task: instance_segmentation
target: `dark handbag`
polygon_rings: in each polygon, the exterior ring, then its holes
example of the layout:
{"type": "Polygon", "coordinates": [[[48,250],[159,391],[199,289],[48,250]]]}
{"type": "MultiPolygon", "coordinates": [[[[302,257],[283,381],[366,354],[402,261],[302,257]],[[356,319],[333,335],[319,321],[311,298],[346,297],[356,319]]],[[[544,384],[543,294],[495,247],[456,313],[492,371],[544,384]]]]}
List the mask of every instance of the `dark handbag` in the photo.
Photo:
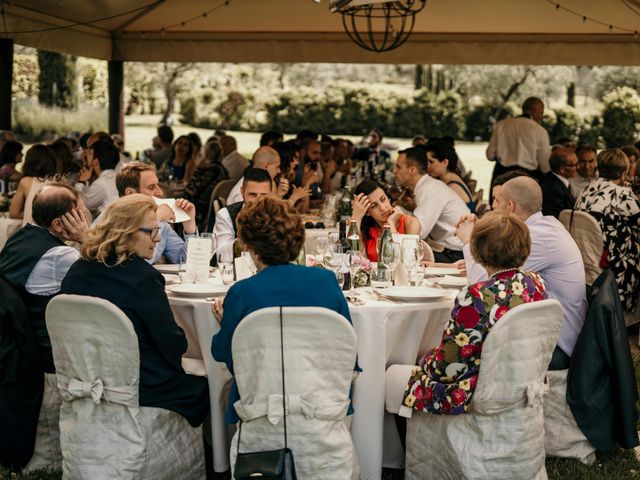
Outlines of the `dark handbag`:
{"type": "Polygon", "coordinates": [[[283,344],[283,328],[282,305],[280,311],[281,366],[282,376],[282,390],[283,412],[284,434],[284,448],[276,450],[257,452],[240,453],[240,445],[242,426],[242,421],[240,424],[238,436],[237,453],[234,475],[235,480],[252,480],[256,478],[268,478],[288,480],[295,480],[297,479],[292,451],[287,446],[287,437],[285,395],[284,353],[283,344]]]}

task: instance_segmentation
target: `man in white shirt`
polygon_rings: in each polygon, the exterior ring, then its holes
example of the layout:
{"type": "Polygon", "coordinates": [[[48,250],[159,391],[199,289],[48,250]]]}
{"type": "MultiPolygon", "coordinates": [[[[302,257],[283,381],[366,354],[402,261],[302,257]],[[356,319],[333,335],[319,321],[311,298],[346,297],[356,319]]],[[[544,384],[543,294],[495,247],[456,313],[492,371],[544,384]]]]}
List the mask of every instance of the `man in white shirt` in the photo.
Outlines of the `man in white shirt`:
{"type": "MultiPolygon", "coordinates": [[[[570,234],[556,218],[542,215],[542,191],[535,180],[526,176],[520,176],[494,188],[494,209],[508,210],[523,220],[529,228],[531,239],[531,253],[521,268],[525,270],[539,273],[544,280],[546,289],[550,297],[556,299],[561,303],[564,313],[564,320],[560,336],[549,369],[556,370],[568,368],[570,358],[583,325],[588,307],[586,296],[585,275],[584,266],[580,251],[570,234]]],[[[487,272],[476,261],[471,254],[469,242],[475,221],[475,216],[471,215],[462,220],[457,231],[457,235],[465,245],[463,250],[467,268],[468,283],[472,284],[488,278],[487,272]]]]}
{"type": "Polygon", "coordinates": [[[576,170],[578,163],[577,157],[572,149],[564,147],[557,147],[553,149],[549,162],[552,170],[545,178],[542,184],[542,190],[543,198],[542,211],[543,215],[550,215],[558,218],[561,211],[565,209],[573,209],[575,203],[575,199],[572,195],[569,188],[570,183],[570,179],[576,176],[576,170]]]}
{"type": "MultiPolygon", "coordinates": [[[[252,167],[267,170],[273,183],[278,175],[281,173],[280,167],[281,161],[278,152],[274,149],[268,146],[264,146],[258,148],[254,153],[252,159],[252,167]]],[[[227,206],[239,202],[243,200],[241,189],[244,180],[241,178],[232,189],[227,199],[227,206]]],[[[282,197],[289,189],[288,181],[285,182],[281,179],[278,191],[279,196],[282,197]],[[280,195],[280,189],[285,191],[280,195]]]]}
{"type": "Polygon", "coordinates": [[[236,181],[242,177],[245,169],[249,166],[249,161],[237,151],[237,143],[235,138],[228,135],[224,135],[219,140],[222,150],[223,158],[221,162],[226,169],[229,175],[229,179],[236,181]]]}
{"type": "Polygon", "coordinates": [[[548,133],[539,123],[542,119],[544,114],[544,104],[539,98],[529,97],[524,101],[522,106],[523,114],[518,117],[501,120],[495,124],[486,153],[488,159],[496,162],[491,182],[500,175],[510,170],[523,169],[535,178],[540,179],[543,175],[551,170],[548,162],[550,151],[550,145],[548,133]]]}
{"type": "Polygon", "coordinates": [[[412,147],[405,150],[400,151],[393,170],[397,183],[402,187],[410,189],[414,192],[416,207],[413,214],[420,221],[421,227],[420,237],[424,239],[430,236],[434,240],[443,244],[445,248],[443,252],[434,252],[436,262],[451,263],[463,259],[462,242],[454,235],[459,218],[471,213],[460,197],[442,181],[430,177],[427,173],[427,159],[425,149],[420,147],[412,147]]]}
{"type": "MultiPolygon", "coordinates": [[[[119,160],[119,152],[112,142],[104,140],[98,140],[89,147],[87,151],[87,161],[90,166],[97,177],[89,187],[83,189],[84,202],[86,207],[96,216],[102,213],[109,203],[118,198],[118,195],[115,182],[116,174],[115,168],[119,160]]],[[[83,172],[79,181],[87,180],[87,173],[83,172]]]]}
{"type": "Polygon", "coordinates": [[[569,179],[571,193],[574,198],[577,199],[585,188],[598,176],[597,167],[597,151],[593,146],[586,144],[578,146],[575,151],[577,158],[577,175],[569,179]]]}
{"type": "Polygon", "coordinates": [[[83,242],[88,228],[82,200],[77,191],[68,185],[53,182],[49,182],[36,195],[33,202],[33,224],[27,224],[10,238],[0,253],[0,274],[20,294],[27,309],[30,321],[37,339],[47,373],[55,373],[50,342],[45,321],[45,308],[52,297],[60,291],[61,284],[71,266],[79,257],[79,253],[75,248],[65,245],[65,241],[83,242]]]}
{"type": "Polygon", "coordinates": [[[272,192],[272,179],[268,172],[264,169],[258,168],[249,168],[245,172],[242,182],[241,190],[242,200],[238,202],[228,205],[217,213],[213,232],[216,236],[218,261],[224,263],[232,263],[234,258],[233,245],[237,235],[236,220],[237,216],[244,206],[246,204],[261,196],[270,195],[272,192]]]}

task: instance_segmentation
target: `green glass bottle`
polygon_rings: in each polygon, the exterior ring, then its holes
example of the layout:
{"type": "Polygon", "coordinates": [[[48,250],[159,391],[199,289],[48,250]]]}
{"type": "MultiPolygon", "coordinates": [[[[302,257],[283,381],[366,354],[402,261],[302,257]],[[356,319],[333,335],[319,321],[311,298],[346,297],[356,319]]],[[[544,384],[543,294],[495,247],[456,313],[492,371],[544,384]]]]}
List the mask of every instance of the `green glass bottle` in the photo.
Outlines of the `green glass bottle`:
{"type": "Polygon", "coordinates": [[[351,250],[358,251],[360,250],[360,238],[359,231],[356,220],[351,220],[349,229],[347,239],[350,243],[351,247],[351,250]]]}

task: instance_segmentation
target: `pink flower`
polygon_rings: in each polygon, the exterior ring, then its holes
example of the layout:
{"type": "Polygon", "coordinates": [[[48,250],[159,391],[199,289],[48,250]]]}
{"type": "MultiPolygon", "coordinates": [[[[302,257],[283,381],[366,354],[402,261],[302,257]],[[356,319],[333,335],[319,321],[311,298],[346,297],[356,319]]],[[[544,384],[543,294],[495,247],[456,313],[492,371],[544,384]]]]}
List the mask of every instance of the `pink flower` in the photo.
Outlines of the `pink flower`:
{"type": "Polygon", "coordinates": [[[477,384],[478,377],[479,376],[475,375],[469,378],[471,386],[472,389],[476,389],[475,388],[477,384]]]}
{"type": "Polygon", "coordinates": [[[426,387],[424,393],[424,399],[428,401],[431,401],[433,398],[433,389],[430,387],[426,387]]]}
{"type": "Polygon", "coordinates": [[[509,307],[507,306],[500,306],[496,311],[495,315],[495,319],[497,320],[509,310],[509,307]]]}
{"type": "Polygon", "coordinates": [[[417,400],[421,400],[425,397],[425,393],[424,388],[422,385],[418,385],[415,389],[413,393],[417,400]]]}
{"type": "Polygon", "coordinates": [[[441,409],[442,413],[447,414],[449,414],[451,411],[451,405],[447,400],[443,400],[441,404],[441,409]]]}

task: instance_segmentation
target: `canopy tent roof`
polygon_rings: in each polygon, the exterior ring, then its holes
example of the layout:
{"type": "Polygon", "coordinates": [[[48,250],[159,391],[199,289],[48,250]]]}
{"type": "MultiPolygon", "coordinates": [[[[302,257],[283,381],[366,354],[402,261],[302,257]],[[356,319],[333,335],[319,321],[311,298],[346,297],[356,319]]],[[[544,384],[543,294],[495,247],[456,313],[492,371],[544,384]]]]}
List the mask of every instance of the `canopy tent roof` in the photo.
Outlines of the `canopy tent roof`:
{"type": "Polygon", "coordinates": [[[327,0],[228,0],[190,0],[13,0],[3,5],[4,16],[0,21],[0,36],[12,38],[17,44],[106,60],[195,62],[200,61],[227,62],[336,62],[363,63],[524,64],[638,65],[640,58],[640,37],[632,32],[640,29],[640,0],[428,0],[425,9],[417,15],[414,32],[407,43],[394,51],[379,54],[366,51],[353,44],[344,31],[340,14],[330,13],[327,0]],[[92,22],[97,19],[105,19],[95,23],[68,27],[72,24],[92,22]]]}

